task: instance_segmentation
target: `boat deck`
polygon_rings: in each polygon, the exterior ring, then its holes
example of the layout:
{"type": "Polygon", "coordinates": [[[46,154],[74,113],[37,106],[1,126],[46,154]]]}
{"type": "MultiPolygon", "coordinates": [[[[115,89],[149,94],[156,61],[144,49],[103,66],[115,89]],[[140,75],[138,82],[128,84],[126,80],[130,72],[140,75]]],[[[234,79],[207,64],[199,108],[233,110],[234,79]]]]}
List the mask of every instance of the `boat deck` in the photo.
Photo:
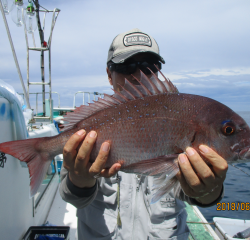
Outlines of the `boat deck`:
{"type": "Polygon", "coordinates": [[[187,223],[190,230],[189,240],[220,240],[220,239],[216,233],[214,231],[210,225],[209,225],[204,217],[196,206],[192,206],[186,203],[186,210],[188,214],[187,223]]]}
{"type": "Polygon", "coordinates": [[[51,224],[59,226],[69,226],[70,228],[70,239],[73,240],[77,240],[76,234],[77,232],[77,225],[76,208],[72,205],[63,201],[61,197],[59,192],[59,188],[58,188],[52,205],[46,221],[47,221],[51,224]]]}

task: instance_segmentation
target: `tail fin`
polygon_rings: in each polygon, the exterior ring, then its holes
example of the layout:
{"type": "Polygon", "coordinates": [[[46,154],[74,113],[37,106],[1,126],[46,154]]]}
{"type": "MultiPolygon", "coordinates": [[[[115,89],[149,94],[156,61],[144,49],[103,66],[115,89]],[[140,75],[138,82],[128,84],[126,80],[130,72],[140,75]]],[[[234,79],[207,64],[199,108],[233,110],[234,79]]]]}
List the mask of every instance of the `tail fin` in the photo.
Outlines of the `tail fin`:
{"type": "Polygon", "coordinates": [[[46,173],[51,162],[51,157],[46,151],[42,151],[39,146],[40,144],[39,143],[44,139],[42,138],[35,138],[33,139],[21,140],[2,143],[0,145],[0,151],[13,156],[13,157],[17,158],[21,161],[27,163],[29,169],[30,181],[30,194],[32,198],[36,193],[43,180],[46,173]]]}

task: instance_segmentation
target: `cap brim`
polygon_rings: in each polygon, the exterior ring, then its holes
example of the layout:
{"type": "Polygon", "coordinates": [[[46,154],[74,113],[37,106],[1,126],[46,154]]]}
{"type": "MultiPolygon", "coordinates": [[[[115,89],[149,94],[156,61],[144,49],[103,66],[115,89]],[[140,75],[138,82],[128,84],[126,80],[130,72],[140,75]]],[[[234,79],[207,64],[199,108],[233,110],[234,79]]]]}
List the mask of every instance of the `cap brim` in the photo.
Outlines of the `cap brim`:
{"type": "Polygon", "coordinates": [[[130,52],[127,52],[120,54],[112,59],[112,62],[117,63],[115,64],[122,63],[129,58],[139,53],[144,53],[144,52],[153,54],[154,55],[164,64],[165,64],[165,60],[159,55],[156,53],[151,51],[139,50],[134,50],[130,52]]]}

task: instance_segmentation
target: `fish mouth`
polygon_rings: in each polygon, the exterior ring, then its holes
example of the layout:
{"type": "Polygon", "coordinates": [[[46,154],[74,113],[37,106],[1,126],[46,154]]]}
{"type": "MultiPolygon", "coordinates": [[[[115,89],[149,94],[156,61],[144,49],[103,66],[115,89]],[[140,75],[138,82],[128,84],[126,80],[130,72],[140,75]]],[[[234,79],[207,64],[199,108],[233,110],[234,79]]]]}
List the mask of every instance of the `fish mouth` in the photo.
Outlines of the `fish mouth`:
{"type": "Polygon", "coordinates": [[[244,145],[246,146],[239,146],[242,145],[238,143],[232,146],[231,147],[231,151],[235,153],[235,160],[240,159],[238,160],[250,161],[250,146],[249,146],[245,144],[244,145]]]}
{"type": "Polygon", "coordinates": [[[249,146],[244,148],[238,152],[239,159],[244,160],[250,160],[250,147],[249,146]]]}
{"type": "Polygon", "coordinates": [[[248,146],[242,149],[238,149],[234,151],[235,155],[234,156],[234,160],[241,160],[241,162],[243,161],[247,162],[250,161],[250,146],[248,146]]]}

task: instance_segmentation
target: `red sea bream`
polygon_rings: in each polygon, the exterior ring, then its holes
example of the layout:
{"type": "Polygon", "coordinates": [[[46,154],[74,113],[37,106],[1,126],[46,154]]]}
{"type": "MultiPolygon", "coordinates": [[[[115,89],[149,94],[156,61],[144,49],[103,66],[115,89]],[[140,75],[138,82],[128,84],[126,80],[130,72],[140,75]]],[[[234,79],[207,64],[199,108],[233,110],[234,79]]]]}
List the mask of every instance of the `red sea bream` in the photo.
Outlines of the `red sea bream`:
{"type": "Polygon", "coordinates": [[[194,147],[197,151],[200,144],[208,145],[229,162],[250,160],[250,129],[244,120],[228,107],[210,98],[195,95],[179,93],[176,88],[167,78],[162,83],[155,74],[150,79],[142,73],[138,85],[133,85],[126,80],[122,92],[115,92],[114,96],[105,95],[104,99],[98,99],[98,101],[87,106],[78,107],[75,111],[66,115],[64,120],[68,122],[64,128],[64,132],[54,137],[49,137],[8,142],[0,144],[0,151],[11,155],[28,164],[31,181],[31,195],[35,194],[43,179],[52,159],[63,152],[63,147],[72,134],[83,128],[88,132],[94,129],[97,133],[97,140],[91,155],[91,162],[95,159],[103,142],[108,141],[112,145],[106,165],[106,169],[118,161],[122,164],[121,171],[156,176],[161,182],[155,196],[154,202],[173,187],[177,180],[174,176],[179,171],[177,159],[179,153],[183,153],[188,146],[194,147]]]}

